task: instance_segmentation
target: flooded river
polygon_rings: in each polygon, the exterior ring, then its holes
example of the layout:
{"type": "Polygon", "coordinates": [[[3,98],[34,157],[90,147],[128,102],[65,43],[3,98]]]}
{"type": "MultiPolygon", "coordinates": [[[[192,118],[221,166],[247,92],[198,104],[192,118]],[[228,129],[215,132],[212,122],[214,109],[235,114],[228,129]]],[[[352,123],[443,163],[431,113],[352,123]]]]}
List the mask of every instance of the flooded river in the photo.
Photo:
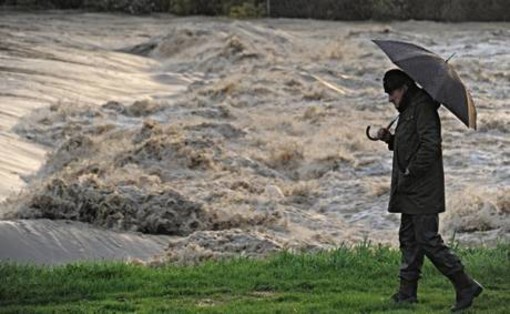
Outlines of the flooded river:
{"type": "Polygon", "coordinates": [[[472,93],[478,112],[478,131],[469,130],[446,109],[440,108],[447,193],[447,212],[441,215],[441,229],[445,236],[469,244],[492,244],[510,239],[510,23],[363,22],[340,22],[280,19],[238,20],[202,17],[181,18],[164,15],[141,17],[118,15],[58,12],[32,13],[0,12],[0,133],[1,213],[5,220],[0,225],[2,259],[29,260],[52,263],[85,258],[137,258],[145,260],[191,262],[209,258],[240,255],[257,256],[281,249],[314,250],[367,241],[396,245],[399,215],[386,213],[392,157],[384,144],[366,140],[365,126],[384,126],[397,114],[382,90],[381,77],[393,65],[370,39],[393,39],[415,42],[447,58],[455,52],[452,63],[472,93]],[[50,260],[26,256],[13,242],[19,238],[33,250],[60,247],[50,260]]]}

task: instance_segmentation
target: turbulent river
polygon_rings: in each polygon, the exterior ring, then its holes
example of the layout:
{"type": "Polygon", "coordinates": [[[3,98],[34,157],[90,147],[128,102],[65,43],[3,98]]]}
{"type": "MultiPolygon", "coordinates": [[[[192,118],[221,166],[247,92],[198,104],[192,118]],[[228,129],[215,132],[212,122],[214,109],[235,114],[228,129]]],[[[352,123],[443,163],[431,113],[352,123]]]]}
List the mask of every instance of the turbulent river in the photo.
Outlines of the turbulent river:
{"type": "Polygon", "coordinates": [[[441,230],[446,238],[469,244],[493,244],[510,239],[510,23],[360,22],[338,22],[280,19],[240,20],[201,17],[181,18],[165,15],[144,17],[68,12],[25,13],[0,11],[0,167],[1,179],[0,259],[57,263],[79,259],[139,259],[152,262],[188,262],[239,255],[260,256],[282,249],[317,250],[365,241],[396,245],[399,216],[387,213],[392,155],[383,144],[366,140],[365,126],[384,126],[397,115],[382,89],[380,76],[393,65],[370,39],[394,39],[415,42],[447,58],[455,52],[451,62],[472,93],[478,112],[478,131],[469,130],[446,109],[440,108],[447,193],[447,212],[441,215],[441,230]]]}

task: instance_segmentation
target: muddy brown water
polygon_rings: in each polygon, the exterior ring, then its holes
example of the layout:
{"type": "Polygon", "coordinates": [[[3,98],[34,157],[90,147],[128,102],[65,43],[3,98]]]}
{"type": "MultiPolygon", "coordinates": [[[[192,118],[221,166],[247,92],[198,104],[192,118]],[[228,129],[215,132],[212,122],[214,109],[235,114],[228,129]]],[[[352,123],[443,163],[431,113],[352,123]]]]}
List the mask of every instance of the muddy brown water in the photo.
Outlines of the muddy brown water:
{"type": "Polygon", "coordinates": [[[380,78],[386,69],[394,67],[370,39],[396,39],[416,42],[447,58],[455,51],[452,63],[470,89],[478,109],[478,131],[468,130],[450,113],[441,107],[448,210],[442,217],[441,229],[445,236],[470,244],[492,244],[509,239],[510,125],[510,23],[469,23],[451,24],[413,21],[389,23],[267,19],[244,21],[200,17],[180,18],[164,15],[146,17],[100,14],[59,12],[36,13],[0,12],[0,139],[3,148],[0,154],[2,213],[5,220],[0,225],[2,259],[55,263],[86,259],[127,259],[184,262],[238,255],[257,256],[280,249],[317,250],[365,241],[396,245],[399,217],[386,212],[392,156],[383,145],[365,139],[365,126],[381,127],[397,115],[382,91],[380,78]],[[335,85],[335,91],[321,81],[335,85]]]}

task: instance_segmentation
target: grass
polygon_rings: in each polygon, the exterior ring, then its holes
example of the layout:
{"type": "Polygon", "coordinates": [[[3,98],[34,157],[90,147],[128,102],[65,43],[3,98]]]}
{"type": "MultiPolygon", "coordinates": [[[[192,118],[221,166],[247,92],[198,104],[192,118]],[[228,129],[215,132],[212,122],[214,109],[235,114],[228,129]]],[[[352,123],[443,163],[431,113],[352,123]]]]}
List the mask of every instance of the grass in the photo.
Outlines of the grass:
{"type": "MultiPolygon", "coordinates": [[[[225,261],[212,261],[193,266],[181,266],[171,265],[155,268],[112,262],[71,264],[53,267],[0,263],[0,313],[342,313],[447,313],[454,299],[454,292],[448,280],[437,272],[431,264],[426,261],[419,291],[420,304],[416,305],[399,306],[391,303],[388,298],[394,291],[398,282],[399,252],[389,248],[370,245],[361,245],[353,248],[341,247],[336,250],[327,252],[297,254],[282,252],[263,260],[251,260],[243,258],[225,261]]],[[[510,244],[503,244],[493,248],[456,249],[469,272],[485,286],[486,290],[475,302],[474,307],[465,313],[508,313],[507,305],[510,301],[510,244]]]]}

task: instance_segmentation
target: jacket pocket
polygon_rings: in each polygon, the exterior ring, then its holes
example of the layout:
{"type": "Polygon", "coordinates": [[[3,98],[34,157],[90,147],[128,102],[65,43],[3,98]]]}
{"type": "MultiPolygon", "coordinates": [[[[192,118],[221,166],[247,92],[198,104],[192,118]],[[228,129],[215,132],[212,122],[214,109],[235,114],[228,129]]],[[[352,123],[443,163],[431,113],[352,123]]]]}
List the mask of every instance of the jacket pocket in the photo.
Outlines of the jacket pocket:
{"type": "Polygon", "coordinates": [[[411,176],[407,175],[399,171],[397,189],[399,191],[408,194],[412,194],[410,193],[414,192],[416,183],[411,176]]]}

